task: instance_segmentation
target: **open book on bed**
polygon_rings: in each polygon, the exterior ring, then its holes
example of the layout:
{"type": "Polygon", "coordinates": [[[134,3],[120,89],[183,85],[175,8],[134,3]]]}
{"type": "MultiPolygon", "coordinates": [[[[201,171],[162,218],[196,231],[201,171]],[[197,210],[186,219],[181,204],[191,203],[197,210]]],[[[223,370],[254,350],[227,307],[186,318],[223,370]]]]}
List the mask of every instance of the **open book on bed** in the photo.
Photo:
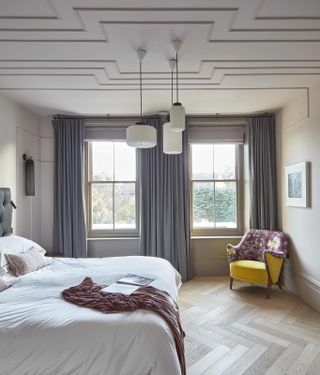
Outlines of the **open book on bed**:
{"type": "Polygon", "coordinates": [[[146,286],[151,283],[155,279],[144,277],[139,275],[131,274],[127,274],[122,278],[107,287],[102,289],[101,292],[104,293],[119,293],[129,295],[135,291],[140,287],[142,286],[146,286]]]}
{"type": "Polygon", "coordinates": [[[139,275],[131,274],[127,274],[127,275],[117,281],[118,284],[125,284],[139,286],[145,286],[151,283],[155,279],[144,277],[139,275]]]}

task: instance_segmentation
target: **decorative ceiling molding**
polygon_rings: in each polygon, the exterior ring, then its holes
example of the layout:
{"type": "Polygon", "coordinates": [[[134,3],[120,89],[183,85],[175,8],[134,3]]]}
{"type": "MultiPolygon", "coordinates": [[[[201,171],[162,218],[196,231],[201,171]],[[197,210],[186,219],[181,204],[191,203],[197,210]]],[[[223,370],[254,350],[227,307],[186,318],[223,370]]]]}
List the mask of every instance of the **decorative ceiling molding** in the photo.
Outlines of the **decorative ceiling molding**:
{"type": "MultiPolygon", "coordinates": [[[[174,54],[170,41],[178,37],[184,41],[181,53],[180,83],[183,96],[189,90],[195,93],[195,107],[205,94],[208,109],[214,101],[214,94],[219,90],[226,92],[276,90],[280,93],[289,90],[293,95],[307,89],[320,79],[320,1],[306,0],[243,0],[186,0],[182,2],[175,0],[163,0],[154,7],[146,0],[116,2],[109,0],[2,0],[0,20],[0,92],[11,92],[20,100],[19,92],[60,92],[74,92],[80,95],[91,92],[132,92],[138,90],[138,76],[135,51],[139,47],[148,49],[149,53],[145,64],[144,85],[146,91],[153,93],[156,104],[157,92],[170,91],[170,73],[167,61],[174,54]]],[[[29,102],[31,96],[24,101],[29,102]]]]}
{"type": "Polygon", "coordinates": [[[260,14],[265,1],[256,1],[256,8],[251,12],[242,11],[249,1],[244,1],[240,7],[148,7],[90,7],[72,6],[67,2],[47,1],[55,15],[49,16],[40,16],[4,15],[0,17],[0,42],[60,42],[64,43],[77,42],[87,43],[92,42],[98,43],[107,42],[109,39],[102,26],[107,25],[156,24],[161,25],[183,24],[187,25],[200,24],[208,26],[208,43],[231,43],[254,42],[258,40],[262,42],[316,42],[320,42],[320,33],[319,22],[313,22],[315,26],[309,25],[304,27],[305,21],[319,21],[320,17],[311,16],[307,17],[267,17],[260,14]],[[219,37],[212,36],[215,24],[220,23],[221,13],[227,13],[219,31],[219,37]],[[270,33],[278,33],[277,37],[272,38],[261,35],[270,33]],[[294,27],[292,27],[292,21],[300,21],[304,21],[294,27]],[[240,24],[236,26],[241,14],[245,14],[240,24]],[[303,35],[315,32],[319,34],[312,37],[303,35]],[[167,20],[172,13],[179,18],[167,20]],[[60,34],[64,33],[68,35],[56,38],[55,33],[60,34]],[[151,14],[156,19],[145,21],[151,14]],[[285,37],[281,34],[289,35],[295,33],[293,37],[285,37]],[[91,18],[86,15],[94,13],[95,17],[91,18]],[[45,21],[37,26],[35,21],[45,21]],[[53,37],[44,37],[44,32],[53,37]],[[266,20],[270,22],[267,28],[265,23],[266,20]],[[31,36],[40,33],[37,38],[31,36]],[[278,26],[278,21],[281,21],[281,27],[278,26]],[[50,20],[52,25],[46,25],[50,20]],[[256,37],[251,38],[254,32],[256,37]],[[120,17],[116,19],[117,12],[120,17]],[[236,39],[235,34],[240,34],[236,39]],[[241,26],[244,22],[247,26],[241,26]],[[17,26],[16,20],[20,21],[17,26]],[[148,16],[143,16],[145,12],[148,16]]]}

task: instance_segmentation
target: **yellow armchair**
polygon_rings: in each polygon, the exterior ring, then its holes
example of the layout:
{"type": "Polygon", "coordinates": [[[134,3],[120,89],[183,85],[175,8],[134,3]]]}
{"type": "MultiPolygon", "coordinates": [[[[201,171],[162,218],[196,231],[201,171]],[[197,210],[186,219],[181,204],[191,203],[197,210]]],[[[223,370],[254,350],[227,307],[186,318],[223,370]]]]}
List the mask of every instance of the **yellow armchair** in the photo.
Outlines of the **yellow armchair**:
{"type": "Polygon", "coordinates": [[[266,285],[267,289],[267,298],[269,298],[272,285],[276,284],[281,288],[279,281],[281,271],[284,259],[287,255],[287,236],[282,232],[263,230],[257,230],[253,229],[246,232],[241,241],[237,246],[227,245],[227,251],[230,269],[230,289],[232,289],[234,279],[243,281],[248,283],[255,284],[266,285]]]}

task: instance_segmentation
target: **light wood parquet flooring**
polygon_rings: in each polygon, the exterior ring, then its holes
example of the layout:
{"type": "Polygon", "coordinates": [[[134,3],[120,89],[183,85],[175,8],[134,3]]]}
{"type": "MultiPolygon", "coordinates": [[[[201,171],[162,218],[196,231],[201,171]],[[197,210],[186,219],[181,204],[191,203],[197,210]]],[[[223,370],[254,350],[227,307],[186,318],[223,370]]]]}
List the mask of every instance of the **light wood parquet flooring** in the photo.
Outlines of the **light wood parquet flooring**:
{"type": "Polygon", "coordinates": [[[242,374],[251,375],[300,375],[304,374],[315,375],[320,375],[320,314],[295,296],[273,285],[270,300],[265,299],[265,288],[253,286],[235,280],[233,290],[229,291],[229,279],[224,277],[198,277],[184,284],[180,291],[179,304],[183,327],[186,333],[185,343],[186,349],[187,375],[216,375],[220,374],[229,375],[238,375],[242,374]]]}

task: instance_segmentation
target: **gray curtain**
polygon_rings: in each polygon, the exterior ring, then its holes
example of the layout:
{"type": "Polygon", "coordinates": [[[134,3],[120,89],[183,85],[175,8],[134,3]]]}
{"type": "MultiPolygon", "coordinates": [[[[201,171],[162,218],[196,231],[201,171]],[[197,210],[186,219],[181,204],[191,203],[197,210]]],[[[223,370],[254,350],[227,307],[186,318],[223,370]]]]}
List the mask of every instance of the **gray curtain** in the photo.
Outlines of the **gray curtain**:
{"type": "Polygon", "coordinates": [[[81,120],[74,119],[59,119],[53,120],[54,138],[54,156],[55,160],[54,175],[54,217],[53,240],[53,249],[56,254],[61,254],[67,257],[86,257],[86,236],[85,219],[83,195],[83,163],[84,141],[85,127],[81,120]]]}
{"type": "Polygon", "coordinates": [[[278,226],[277,217],[278,217],[277,208],[276,154],[275,121],[273,116],[264,116],[249,119],[249,160],[250,182],[250,227],[258,229],[276,230],[278,226]]]}
{"type": "Polygon", "coordinates": [[[157,134],[158,144],[155,148],[141,150],[141,230],[140,251],[141,255],[160,257],[169,261],[181,274],[183,282],[191,278],[190,240],[189,193],[188,164],[187,130],[183,132],[183,153],[179,155],[167,155],[162,152],[162,128],[163,122],[158,118],[153,119],[149,119],[148,123],[157,129],[157,134]]]}

